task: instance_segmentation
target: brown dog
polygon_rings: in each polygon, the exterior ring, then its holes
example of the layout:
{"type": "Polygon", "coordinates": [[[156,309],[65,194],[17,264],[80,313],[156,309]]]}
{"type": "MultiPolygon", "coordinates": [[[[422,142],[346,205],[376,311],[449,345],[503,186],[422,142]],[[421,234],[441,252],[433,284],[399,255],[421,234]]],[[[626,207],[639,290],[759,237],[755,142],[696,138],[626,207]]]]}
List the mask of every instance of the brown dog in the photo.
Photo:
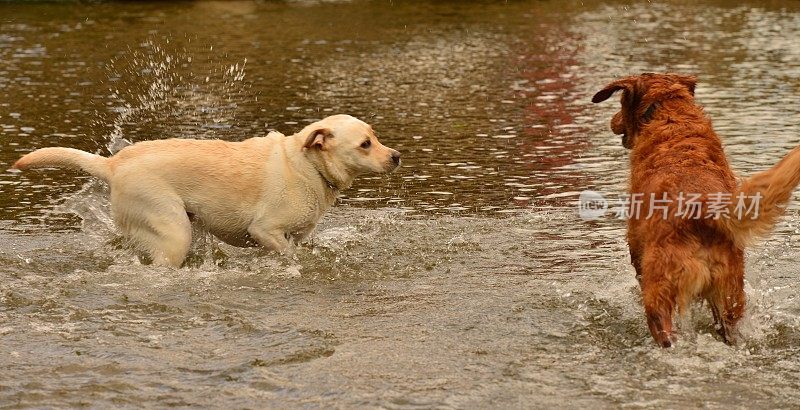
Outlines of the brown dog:
{"type": "Polygon", "coordinates": [[[720,335],[726,343],[735,343],[736,326],[745,309],[744,278],[744,248],[750,239],[769,232],[783,212],[793,190],[800,181],[800,148],[796,148],[775,166],[738,184],[725,156],[720,140],[702,109],[694,100],[695,78],[681,75],[646,73],[613,81],[595,95],[591,101],[598,103],[608,99],[615,91],[622,90],[621,109],[611,120],[612,132],[622,135],[622,145],[631,150],[631,172],[627,238],[632,262],[641,286],[648,325],[653,338],[663,347],[670,347],[675,340],[671,321],[675,310],[681,313],[694,298],[701,297],[709,303],[720,335]]]}

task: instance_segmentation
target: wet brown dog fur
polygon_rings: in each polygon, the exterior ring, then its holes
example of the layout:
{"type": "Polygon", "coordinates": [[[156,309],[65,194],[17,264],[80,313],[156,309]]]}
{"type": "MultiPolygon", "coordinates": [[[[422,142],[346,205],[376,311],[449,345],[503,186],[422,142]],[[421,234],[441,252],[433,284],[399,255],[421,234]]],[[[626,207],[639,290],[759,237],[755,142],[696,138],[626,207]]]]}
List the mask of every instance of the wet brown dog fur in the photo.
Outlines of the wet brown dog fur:
{"type": "Polygon", "coordinates": [[[746,301],[744,290],[744,249],[751,238],[768,233],[782,214],[800,180],[800,148],[796,148],[775,166],[739,183],[730,167],[710,120],[694,101],[695,77],[682,75],[645,73],[620,79],[609,84],[592,98],[595,103],[604,101],[617,91],[622,90],[621,109],[611,120],[613,133],[622,135],[623,145],[631,150],[630,195],[641,195],[641,210],[629,214],[627,238],[633,265],[640,283],[648,326],[655,341],[664,348],[675,342],[672,320],[674,313],[681,313],[695,297],[705,299],[712,309],[718,332],[726,343],[736,343],[736,326],[743,314],[746,301]],[[703,212],[701,219],[685,217],[679,208],[679,196],[698,193],[703,212]],[[717,193],[731,194],[726,216],[706,218],[710,202],[720,203],[717,193]],[[665,195],[671,202],[665,208],[650,209],[651,195],[659,201],[665,195]],[[741,194],[745,198],[744,205],[758,211],[747,215],[736,209],[741,194]]]}

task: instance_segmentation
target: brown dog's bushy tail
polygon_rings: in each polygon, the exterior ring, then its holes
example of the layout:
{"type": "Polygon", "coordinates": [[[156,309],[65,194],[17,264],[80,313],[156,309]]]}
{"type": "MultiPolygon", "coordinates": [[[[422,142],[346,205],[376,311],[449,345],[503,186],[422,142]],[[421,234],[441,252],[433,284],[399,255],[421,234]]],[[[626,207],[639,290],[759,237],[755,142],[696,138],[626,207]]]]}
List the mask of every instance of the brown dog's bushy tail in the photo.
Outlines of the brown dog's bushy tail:
{"type": "Polygon", "coordinates": [[[771,168],[744,180],[737,191],[732,196],[730,208],[730,217],[719,219],[725,229],[729,231],[739,246],[743,247],[753,239],[769,233],[774,227],[779,217],[783,215],[794,190],[800,182],[800,147],[797,147],[771,168]]]}
{"type": "Polygon", "coordinates": [[[111,176],[111,168],[108,163],[108,158],[71,148],[53,147],[36,150],[20,158],[12,167],[22,170],[41,168],[63,168],[80,169],[98,178],[108,181],[111,176]]]}

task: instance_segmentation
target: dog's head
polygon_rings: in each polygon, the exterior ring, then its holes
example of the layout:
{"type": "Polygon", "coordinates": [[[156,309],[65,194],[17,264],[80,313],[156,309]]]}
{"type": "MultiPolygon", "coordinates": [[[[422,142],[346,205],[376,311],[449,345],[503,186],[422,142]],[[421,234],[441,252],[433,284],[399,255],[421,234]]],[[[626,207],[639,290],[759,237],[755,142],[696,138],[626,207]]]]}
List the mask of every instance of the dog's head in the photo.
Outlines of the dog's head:
{"type": "Polygon", "coordinates": [[[303,147],[309,153],[318,159],[317,163],[321,167],[320,171],[340,188],[348,187],[356,176],[368,173],[388,173],[399,167],[401,153],[381,144],[370,125],[354,117],[347,115],[333,115],[311,124],[300,131],[299,135],[304,139],[303,147]]]}
{"type": "Polygon", "coordinates": [[[676,74],[665,74],[645,73],[638,76],[631,76],[614,81],[595,94],[592,99],[592,103],[598,103],[606,100],[619,90],[623,91],[621,99],[621,109],[613,117],[611,121],[611,128],[614,133],[622,136],[622,143],[625,148],[631,149],[634,145],[643,125],[650,121],[661,102],[676,98],[693,98],[696,82],[696,77],[676,74]]]}

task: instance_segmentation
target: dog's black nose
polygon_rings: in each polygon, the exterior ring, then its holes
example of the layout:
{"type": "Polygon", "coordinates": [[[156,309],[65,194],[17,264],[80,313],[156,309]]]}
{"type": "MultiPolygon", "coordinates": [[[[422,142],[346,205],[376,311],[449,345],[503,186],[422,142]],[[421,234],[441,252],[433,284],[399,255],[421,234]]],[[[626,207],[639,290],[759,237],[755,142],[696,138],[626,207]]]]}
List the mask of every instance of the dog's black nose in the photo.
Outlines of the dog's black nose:
{"type": "Polygon", "coordinates": [[[392,154],[391,155],[393,162],[398,165],[400,164],[400,161],[401,153],[393,150],[392,154]]]}

